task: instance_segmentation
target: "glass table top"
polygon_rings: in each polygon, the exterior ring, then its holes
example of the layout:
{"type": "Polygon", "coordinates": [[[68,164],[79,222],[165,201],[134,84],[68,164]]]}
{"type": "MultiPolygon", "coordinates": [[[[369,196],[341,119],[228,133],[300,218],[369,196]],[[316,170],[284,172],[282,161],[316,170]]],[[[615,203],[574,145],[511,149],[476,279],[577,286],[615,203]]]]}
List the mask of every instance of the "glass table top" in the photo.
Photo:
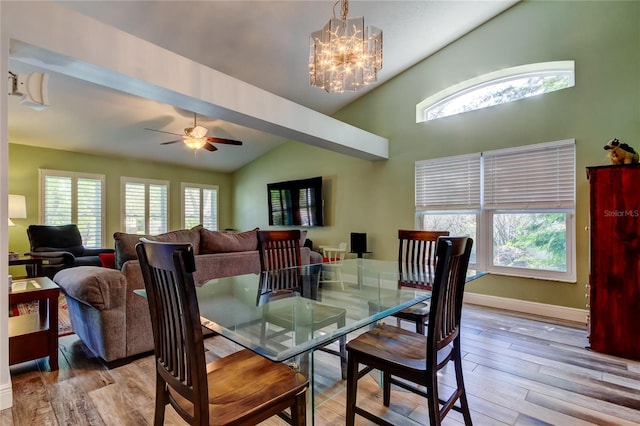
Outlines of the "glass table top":
{"type": "MultiPolygon", "coordinates": [[[[398,288],[397,262],[365,259],[349,259],[339,264],[318,264],[283,270],[215,279],[198,284],[196,289],[202,324],[206,327],[240,345],[274,361],[283,361],[326,344],[350,332],[368,325],[410,306],[430,298],[430,291],[405,288],[398,288]]],[[[482,275],[470,270],[468,281],[482,275]]]]}

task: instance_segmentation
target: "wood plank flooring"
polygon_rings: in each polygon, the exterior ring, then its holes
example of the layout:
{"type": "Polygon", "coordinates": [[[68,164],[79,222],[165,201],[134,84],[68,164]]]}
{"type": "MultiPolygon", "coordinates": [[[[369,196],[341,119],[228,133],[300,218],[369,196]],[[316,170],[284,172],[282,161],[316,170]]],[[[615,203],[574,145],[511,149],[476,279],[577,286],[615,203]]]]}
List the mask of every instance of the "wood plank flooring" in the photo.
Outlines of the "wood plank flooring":
{"type": "MultiPolygon", "coordinates": [[[[584,325],[566,323],[470,305],[466,305],[463,312],[463,343],[465,379],[474,425],[640,425],[640,363],[597,353],[586,349],[587,339],[584,325]]],[[[74,334],[60,338],[59,349],[60,371],[50,372],[46,359],[11,366],[14,406],[0,412],[0,426],[81,425],[151,425],[153,421],[154,399],[154,364],[151,356],[142,357],[120,367],[109,369],[96,359],[74,334]]],[[[344,425],[345,383],[340,379],[338,358],[322,352],[315,353],[316,386],[316,425],[344,425]]],[[[427,410],[420,398],[402,390],[393,390],[390,409],[385,409],[381,402],[381,391],[376,382],[377,375],[373,373],[360,381],[358,396],[361,404],[397,425],[429,424],[427,410]]],[[[232,352],[238,348],[221,337],[206,338],[207,358],[211,360],[232,352]]],[[[173,409],[167,408],[165,424],[184,425],[173,409]]],[[[445,425],[461,425],[462,416],[452,411],[445,421],[445,425]]],[[[445,389],[453,383],[452,369],[441,376],[441,389],[445,389]]],[[[279,418],[263,422],[267,425],[285,424],[279,418]]],[[[358,417],[355,424],[368,425],[368,421],[358,417]]]]}

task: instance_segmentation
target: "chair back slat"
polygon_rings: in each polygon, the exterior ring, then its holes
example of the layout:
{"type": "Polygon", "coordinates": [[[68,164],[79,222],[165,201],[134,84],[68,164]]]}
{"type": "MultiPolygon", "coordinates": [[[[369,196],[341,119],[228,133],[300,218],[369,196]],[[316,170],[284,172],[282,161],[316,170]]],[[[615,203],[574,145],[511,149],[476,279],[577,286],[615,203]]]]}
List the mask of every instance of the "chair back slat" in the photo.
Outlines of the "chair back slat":
{"type": "Polygon", "coordinates": [[[300,230],[277,230],[273,231],[269,231],[258,231],[258,242],[260,255],[261,269],[263,271],[275,270],[299,266],[302,264],[301,258],[300,241],[300,230]]]}
{"type": "Polygon", "coordinates": [[[170,397],[170,402],[181,414],[193,418],[208,421],[208,387],[199,311],[192,273],[196,270],[192,244],[179,244],[155,242],[142,238],[136,249],[142,270],[152,322],[156,362],[158,371],[169,387],[191,402],[200,410],[194,409],[193,415],[187,414],[170,397]]]}
{"type": "Polygon", "coordinates": [[[455,338],[459,336],[463,298],[467,270],[473,242],[472,238],[464,237],[439,237],[437,245],[437,258],[436,273],[432,288],[431,307],[428,325],[428,338],[427,359],[434,362],[437,358],[437,351],[450,344],[455,338]]]}
{"type": "Polygon", "coordinates": [[[398,230],[399,247],[398,252],[399,282],[399,286],[412,287],[430,289],[431,284],[435,276],[436,254],[436,244],[439,237],[450,235],[448,231],[398,230]]]}

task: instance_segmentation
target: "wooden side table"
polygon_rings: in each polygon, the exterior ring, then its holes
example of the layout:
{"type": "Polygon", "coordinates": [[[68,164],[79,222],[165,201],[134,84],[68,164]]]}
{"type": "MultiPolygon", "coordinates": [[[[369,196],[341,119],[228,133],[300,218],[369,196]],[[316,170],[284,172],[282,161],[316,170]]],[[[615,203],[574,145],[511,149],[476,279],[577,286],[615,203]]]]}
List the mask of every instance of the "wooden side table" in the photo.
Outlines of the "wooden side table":
{"type": "MultiPolygon", "coordinates": [[[[16,259],[9,259],[9,266],[28,265],[33,265],[33,277],[38,277],[42,275],[42,270],[43,260],[42,258],[27,256],[22,256],[16,259]]],[[[29,275],[29,270],[27,269],[28,277],[29,275]]]]}
{"type": "Polygon", "coordinates": [[[39,307],[38,312],[10,317],[8,322],[9,334],[9,365],[42,358],[49,357],[49,366],[52,371],[58,370],[58,318],[59,288],[49,277],[39,277],[30,279],[14,280],[9,291],[9,305],[38,301],[39,307]]]}

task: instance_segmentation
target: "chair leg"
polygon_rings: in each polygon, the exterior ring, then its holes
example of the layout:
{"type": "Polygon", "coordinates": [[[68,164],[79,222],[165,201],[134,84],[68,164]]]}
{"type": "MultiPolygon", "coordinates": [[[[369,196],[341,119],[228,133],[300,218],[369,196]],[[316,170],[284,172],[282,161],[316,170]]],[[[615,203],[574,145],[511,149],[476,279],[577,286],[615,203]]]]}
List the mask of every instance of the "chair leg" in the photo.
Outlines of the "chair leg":
{"type": "Polygon", "coordinates": [[[341,372],[341,376],[342,380],[347,380],[347,373],[348,367],[347,363],[346,340],[346,336],[339,337],[339,350],[340,356],[341,372]]]}
{"type": "Polygon", "coordinates": [[[346,426],[353,426],[355,421],[355,411],[357,394],[358,378],[358,368],[359,364],[356,356],[351,352],[348,357],[347,376],[347,388],[346,411],[346,417],[345,422],[346,426]]]}
{"type": "Polygon", "coordinates": [[[462,362],[460,346],[459,341],[454,341],[454,345],[453,352],[454,350],[453,360],[454,364],[457,387],[460,394],[459,398],[461,411],[462,412],[464,421],[466,426],[472,426],[472,422],[464,382],[462,366],[462,362]]]}
{"type": "Polygon", "coordinates": [[[385,371],[384,370],[382,377],[383,399],[383,404],[385,407],[389,407],[390,405],[391,381],[391,374],[385,371]]]}
{"type": "Polygon", "coordinates": [[[155,405],[154,422],[154,426],[164,426],[165,408],[168,402],[168,397],[167,392],[166,385],[164,381],[160,376],[161,375],[156,374],[156,398],[155,405]]]}
{"type": "Polygon", "coordinates": [[[291,412],[291,424],[294,426],[302,426],[306,425],[306,392],[302,392],[297,395],[296,396],[293,404],[290,408],[291,412]]]}
{"type": "Polygon", "coordinates": [[[432,369],[433,373],[429,378],[429,382],[427,394],[427,403],[430,422],[430,426],[440,426],[442,420],[440,416],[440,409],[438,387],[437,370],[435,367],[432,369]]]}
{"type": "Polygon", "coordinates": [[[416,322],[416,331],[419,335],[420,334],[424,335],[425,329],[425,324],[426,320],[424,317],[420,317],[416,322]]]}

